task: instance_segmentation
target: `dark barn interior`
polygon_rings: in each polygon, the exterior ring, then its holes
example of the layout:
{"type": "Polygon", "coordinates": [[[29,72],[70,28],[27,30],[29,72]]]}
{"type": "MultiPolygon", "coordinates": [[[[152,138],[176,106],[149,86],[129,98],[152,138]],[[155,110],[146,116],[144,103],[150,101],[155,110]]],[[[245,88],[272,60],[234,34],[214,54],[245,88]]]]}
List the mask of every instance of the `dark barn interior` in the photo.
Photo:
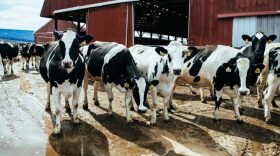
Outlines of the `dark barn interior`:
{"type": "Polygon", "coordinates": [[[182,41],[188,37],[188,28],[189,6],[189,0],[148,0],[150,1],[145,0],[141,0],[135,4],[135,20],[134,24],[135,34],[135,44],[161,45],[168,44],[170,39],[177,39],[182,41]]]}

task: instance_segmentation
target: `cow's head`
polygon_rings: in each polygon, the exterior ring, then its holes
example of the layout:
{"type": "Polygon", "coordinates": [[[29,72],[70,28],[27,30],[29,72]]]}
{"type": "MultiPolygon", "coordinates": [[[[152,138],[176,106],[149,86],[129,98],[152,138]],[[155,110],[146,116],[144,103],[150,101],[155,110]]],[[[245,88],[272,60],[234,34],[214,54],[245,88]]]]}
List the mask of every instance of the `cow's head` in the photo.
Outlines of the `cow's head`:
{"type": "Polygon", "coordinates": [[[260,57],[264,55],[264,53],[266,45],[267,42],[271,42],[277,38],[277,36],[275,35],[271,35],[267,37],[263,32],[258,32],[256,33],[251,37],[247,35],[246,34],[242,35],[242,39],[246,42],[247,42],[251,41],[252,43],[252,50],[257,57],[260,56],[260,57]]]}
{"type": "Polygon", "coordinates": [[[259,75],[264,66],[263,64],[251,64],[250,60],[247,58],[241,57],[237,59],[235,64],[225,63],[224,62],[223,66],[226,72],[230,72],[231,74],[229,75],[231,75],[227,81],[231,81],[238,84],[238,93],[241,95],[249,95],[250,93],[250,91],[249,86],[256,82],[252,82],[255,77],[259,75]]]}
{"type": "Polygon", "coordinates": [[[182,68],[183,68],[185,56],[184,58],[185,48],[181,42],[177,41],[171,41],[169,45],[167,46],[169,61],[172,63],[173,67],[173,73],[176,75],[180,75],[181,73],[182,68]]]}
{"type": "Polygon", "coordinates": [[[88,42],[92,40],[93,38],[89,35],[85,35],[81,36],[75,31],[71,29],[68,29],[63,32],[59,32],[55,30],[54,33],[56,40],[58,40],[60,50],[62,58],[61,64],[62,66],[63,67],[67,69],[67,71],[71,71],[74,67],[77,60],[79,56],[80,52],[79,47],[80,49],[80,44],[83,42],[88,42]]]}

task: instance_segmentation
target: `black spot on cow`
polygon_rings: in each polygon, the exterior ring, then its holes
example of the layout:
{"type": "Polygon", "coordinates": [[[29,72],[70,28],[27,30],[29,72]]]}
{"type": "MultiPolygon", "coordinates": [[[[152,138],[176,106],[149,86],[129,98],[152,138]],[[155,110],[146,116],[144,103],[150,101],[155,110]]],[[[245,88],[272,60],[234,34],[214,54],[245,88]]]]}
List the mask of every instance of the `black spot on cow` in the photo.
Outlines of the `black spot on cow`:
{"type": "Polygon", "coordinates": [[[155,50],[158,54],[162,56],[163,55],[169,54],[168,53],[167,49],[166,49],[162,47],[156,47],[155,50]]]}
{"type": "Polygon", "coordinates": [[[190,67],[191,63],[190,61],[187,66],[187,68],[190,67]]]}
{"type": "Polygon", "coordinates": [[[169,71],[168,62],[166,60],[166,64],[165,62],[163,69],[162,74],[166,74],[169,75],[169,71]]]}
{"type": "Polygon", "coordinates": [[[154,72],[152,74],[154,79],[155,76],[156,77],[158,70],[158,64],[157,62],[154,68],[154,72]]]}
{"type": "Polygon", "coordinates": [[[171,56],[168,54],[168,61],[171,62],[172,60],[171,56]]]}
{"type": "Polygon", "coordinates": [[[203,63],[209,58],[212,53],[212,52],[216,50],[217,46],[205,46],[204,48],[200,49],[198,49],[198,51],[196,55],[194,55],[193,64],[189,71],[190,75],[195,77],[195,75],[196,77],[201,69],[203,63]]]}
{"type": "Polygon", "coordinates": [[[143,50],[142,50],[137,53],[140,54],[141,54],[145,51],[143,50]]]}
{"type": "Polygon", "coordinates": [[[163,59],[162,57],[160,60],[160,63],[162,63],[163,59]]]}
{"type": "Polygon", "coordinates": [[[156,86],[160,83],[159,82],[158,80],[154,80],[152,81],[147,85],[152,86],[150,85],[156,86]]]}
{"type": "Polygon", "coordinates": [[[201,76],[196,76],[193,81],[195,82],[199,82],[201,78],[199,77],[201,76]]]}

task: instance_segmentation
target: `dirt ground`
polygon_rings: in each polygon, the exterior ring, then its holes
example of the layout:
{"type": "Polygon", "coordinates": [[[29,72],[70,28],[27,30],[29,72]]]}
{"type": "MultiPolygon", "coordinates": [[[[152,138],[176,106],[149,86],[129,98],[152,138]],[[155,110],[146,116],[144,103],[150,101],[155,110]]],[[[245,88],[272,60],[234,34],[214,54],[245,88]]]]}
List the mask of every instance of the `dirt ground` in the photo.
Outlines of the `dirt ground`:
{"type": "MultiPolygon", "coordinates": [[[[113,117],[109,117],[106,112],[108,104],[106,93],[99,91],[99,98],[100,106],[95,106],[92,99],[93,95],[93,87],[89,86],[89,110],[85,112],[82,108],[84,94],[81,93],[78,112],[81,121],[81,125],[74,125],[71,119],[72,115],[68,114],[63,111],[62,130],[62,136],[58,138],[51,137],[53,127],[54,115],[44,111],[44,106],[46,102],[46,86],[38,72],[33,69],[21,71],[21,62],[14,63],[15,74],[3,78],[3,69],[0,65],[0,155],[46,155],[50,156],[57,155],[73,156],[82,155],[92,155],[101,156],[105,155],[120,156],[135,156],[140,155],[144,156],[161,155],[171,156],[176,155],[207,155],[211,156],[242,155],[249,156],[253,155],[260,156],[280,155],[280,109],[275,107],[272,111],[272,124],[265,124],[263,117],[263,110],[257,108],[256,98],[255,93],[245,98],[243,102],[245,111],[242,117],[244,124],[239,124],[235,121],[232,105],[226,95],[223,96],[224,100],[220,109],[221,119],[220,123],[213,120],[214,102],[209,99],[208,103],[204,104],[200,102],[199,95],[192,95],[187,87],[181,86],[175,89],[174,102],[177,107],[177,111],[170,115],[171,121],[166,123],[164,122],[161,110],[158,115],[157,125],[152,127],[145,125],[149,119],[151,114],[150,110],[144,114],[132,113],[134,124],[128,125],[125,120],[124,95],[115,90],[114,91],[115,98],[113,102],[113,117]]],[[[162,110],[162,98],[160,98],[160,103],[158,108],[162,110]]],[[[205,95],[209,95],[208,91],[205,95]]],[[[277,98],[277,103],[280,105],[277,98]]]]}

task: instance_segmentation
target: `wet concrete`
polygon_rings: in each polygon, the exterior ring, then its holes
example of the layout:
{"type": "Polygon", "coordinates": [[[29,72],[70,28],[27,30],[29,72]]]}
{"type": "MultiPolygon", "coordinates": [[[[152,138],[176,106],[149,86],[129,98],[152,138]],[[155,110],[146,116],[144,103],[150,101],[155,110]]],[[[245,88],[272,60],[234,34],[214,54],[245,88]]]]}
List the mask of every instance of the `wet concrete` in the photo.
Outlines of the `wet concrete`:
{"type": "MultiPolygon", "coordinates": [[[[280,154],[280,129],[279,127],[280,109],[274,109],[272,114],[273,122],[269,125],[263,121],[263,110],[256,108],[256,96],[249,96],[244,99],[245,110],[243,116],[244,124],[240,125],[235,121],[232,106],[226,96],[220,112],[221,116],[221,122],[214,122],[213,116],[214,102],[210,100],[207,105],[201,103],[198,95],[192,95],[186,87],[181,86],[177,88],[174,97],[174,102],[178,109],[177,111],[170,115],[171,120],[167,123],[163,122],[163,118],[161,110],[158,116],[157,125],[153,127],[147,126],[146,123],[150,118],[151,110],[144,114],[131,113],[135,124],[128,125],[125,120],[124,95],[114,90],[115,98],[113,104],[113,117],[109,116],[106,112],[108,104],[107,95],[103,92],[99,92],[99,101],[101,105],[97,107],[89,99],[89,110],[85,112],[82,108],[83,92],[80,97],[78,112],[81,123],[80,125],[74,125],[72,121],[72,114],[67,114],[63,109],[62,120],[62,132],[60,137],[53,137],[52,133],[54,120],[54,115],[51,113],[44,112],[44,105],[46,101],[46,86],[37,71],[32,69],[24,71],[20,71],[21,63],[15,63],[15,75],[2,78],[3,70],[0,65],[0,89],[0,155],[73,155],[120,156],[126,155],[130,156],[141,155],[165,155],[169,156],[178,155],[212,155],[216,156],[233,155],[275,155],[280,154]]],[[[92,85],[89,88],[89,98],[92,99],[93,91],[92,85]]],[[[160,104],[157,108],[162,108],[162,99],[160,99],[160,104]]]]}

